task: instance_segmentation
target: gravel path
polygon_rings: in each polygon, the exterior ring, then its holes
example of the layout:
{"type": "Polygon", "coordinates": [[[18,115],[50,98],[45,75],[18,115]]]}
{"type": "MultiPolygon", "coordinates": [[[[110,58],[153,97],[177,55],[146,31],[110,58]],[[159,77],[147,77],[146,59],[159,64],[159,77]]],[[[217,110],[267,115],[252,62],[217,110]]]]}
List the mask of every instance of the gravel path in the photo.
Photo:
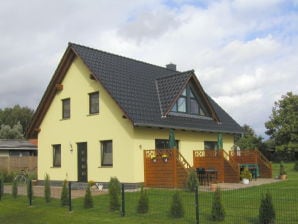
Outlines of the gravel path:
{"type": "MultiPolygon", "coordinates": [[[[54,198],[60,199],[62,187],[57,187],[51,186],[51,197],[54,198]]],[[[33,195],[39,197],[44,197],[44,187],[42,186],[33,186],[33,195]]],[[[85,190],[72,190],[72,198],[75,198],[84,197],[85,193],[85,190]]],[[[25,195],[27,194],[27,190],[25,186],[19,186],[18,189],[18,194],[21,195],[25,195]]],[[[12,186],[10,185],[5,185],[4,188],[4,193],[11,194],[12,190],[12,186]]],[[[91,193],[94,197],[94,195],[106,194],[107,192],[106,190],[100,191],[92,190],[91,193]]]]}

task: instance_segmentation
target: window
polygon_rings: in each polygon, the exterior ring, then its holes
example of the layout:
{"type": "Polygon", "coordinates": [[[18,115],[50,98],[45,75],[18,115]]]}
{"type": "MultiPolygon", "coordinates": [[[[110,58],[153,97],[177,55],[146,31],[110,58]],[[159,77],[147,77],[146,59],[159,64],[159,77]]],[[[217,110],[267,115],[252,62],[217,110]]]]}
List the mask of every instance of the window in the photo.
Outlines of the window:
{"type": "Polygon", "coordinates": [[[110,140],[108,141],[101,141],[101,166],[112,166],[113,164],[113,158],[112,141],[110,140]]]}
{"type": "Polygon", "coordinates": [[[204,149],[209,150],[216,150],[217,148],[217,142],[215,141],[204,141],[204,149]]]}
{"type": "Polygon", "coordinates": [[[68,99],[63,99],[62,102],[62,117],[63,119],[67,119],[70,118],[70,98],[66,98],[68,99]]]}
{"type": "Polygon", "coordinates": [[[55,144],[57,145],[53,145],[53,167],[61,167],[61,145],[59,144],[55,144]]]}
{"type": "Polygon", "coordinates": [[[89,96],[89,114],[95,114],[99,113],[99,92],[93,92],[95,93],[90,93],[89,96]]]}
{"type": "MultiPolygon", "coordinates": [[[[155,149],[169,149],[169,140],[167,139],[155,139],[155,149]]],[[[176,141],[176,146],[178,150],[179,148],[179,143],[178,145],[179,141],[178,140],[174,140],[176,141]]]]}
{"type": "Polygon", "coordinates": [[[176,102],[173,107],[171,111],[174,112],[184,113],[188,114],[197,115],[206,116],[205,110],[200,104],[198,98],[192,89],[191,85],[188,85],[184,90],[181,95],[176,102]]]}

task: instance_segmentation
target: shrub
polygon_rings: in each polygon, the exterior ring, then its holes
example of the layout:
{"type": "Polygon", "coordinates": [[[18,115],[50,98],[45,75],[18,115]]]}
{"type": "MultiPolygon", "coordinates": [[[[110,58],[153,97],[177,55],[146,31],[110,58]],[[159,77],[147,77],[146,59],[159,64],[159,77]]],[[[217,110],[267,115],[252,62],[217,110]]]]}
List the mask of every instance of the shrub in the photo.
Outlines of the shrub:
{"type": "Polygon", "coordinates": [[[280,163],[280,177],[282,175],[286,175],[287,173],[285,168],[284,163],[282,160],[280,163]]]}
{"type": "Polygon", "coordinates": [[[221,191],[219,187],[218,187],[214,193],[213,199],[212,206],[211,216],[213,221],[223,221],[225,218],[225,212],[221,199],[221,191]]]}
{"type": "Polygon", "coordinates": [[[48,174],[45,175],[44,190],[44,195],[46,203],[49,203],[51,200],[51,189],[50,182],[50,178],[48,174]]]}
{"type": "Polygon", "coordinates": [[[120,194],[120,184],[119,180],[115,177],[111,177],[108,188],[109,189],[110,205],[110,209],[111,211],[115,211],[120,209],[120,198],[119,200],[120,194]]]}
{"type": "Polygon", "coordinates": [[[262,195],[261,202],[259,210],[259,219],[260,223],[265,224],[273,224],[275,220],[275,212],[272,201],[272,197],[270,193],[268,192],[264,195],[262,195]]]}
{"type": "Polygon", "coordinates": [[[91,193],[91,189],[90,191],[91,186],[89,183],[86,189],[84,200],[84,208],[93,208],[93,199],[91,193]]]}
{"type": "Polygon", "coordinates": [[[69,190],[67,186],[67,180],[64,180],[61,194],[61,206],[67,206],[69,203],[69,192],[68,192],[69,190]]]}
{"type": "Polygon", "coordinates": [[[184,208],[183,206],[181,197],[179,192],[177,191],[176,191],[173,196],[172,201],[170,212],[171,217],[176,218],[180,218],[184,216],[184,208]]]}
{"type": "Polygon", "coordinates": [[[147,193],[143,188],[143,185],[141,188],[139,202],[138,200],[137,213],[139,213],[143,214],[148,212],[149,208],[149,201],[147,193]]]}
{"type": "Polygon", "coordinates": [[[18,194],[18,184],[16,180],[13,180],[12,185],[12,194],[13,198],[16,198],[18,194]]]}
{"type": "Polygon", "coordinates": [[[298,160],[296,160],[294,166],[294,170],[297,171],[298,171],[298,160]]]}
{"type": "Polygon", "coordinates": [[[190,190],[188,191],[195,192],[197,185],[198,187],[199,182],[197,177],[197,173],[195,171],[191,170],[188,175],[187,180],[187,188],[190,190]]]}

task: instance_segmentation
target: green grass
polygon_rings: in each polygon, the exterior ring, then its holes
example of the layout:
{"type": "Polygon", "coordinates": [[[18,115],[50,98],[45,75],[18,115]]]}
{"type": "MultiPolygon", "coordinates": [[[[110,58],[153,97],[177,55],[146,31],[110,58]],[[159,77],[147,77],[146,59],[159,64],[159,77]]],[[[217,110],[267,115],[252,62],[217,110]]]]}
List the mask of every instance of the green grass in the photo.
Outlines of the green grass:
{"type": "MultiPolygon", "coordinates": [[[[104,195],[93,197],[94,203],[94,209],[83,209],[83,198],[73,200],[73,212],[69,212],[67,207],[60,207],[60,200],[53,199],[50,203],[45,203],[44,198],[34,198],[33,202],[33,206],[29,207],[27,197],[21,196],[14,200],[11,195],[5,195],[0,202],[0,223],[19,223],[26,224],[53,223],[57,224],[62,223],[121,223],[128,224],[141,223],[145,224],[154,223],[195,223],[195,218],[194,197],[193,193],[181,191],[186,216],[182,219],[173,219],[169,217],[169,210],[174,190],[148,189],[149,203],[149,213],[142,215],[136,213],[136,209],[139,193],[126,193],[126,217],[121,217],[119,212],[109,212],[109,195],[104,195]]],[[[298,203],[298,192],[297,188],[298,182],[298,172],[292,171],[293,163],[285,163],[289,179],[286,181],[282,181],[277,183],[243,189],[222,192],[222,198],[226,213],[226,219],[223,223],[233,224],[234,223],[258,223],[258,216],[261,194],[269,190],[272,194],[274,205],[277,215],[276,224],[281,223],[298,223],[298,216],[296,207],[298,203]]],[[[213,223],[210,218],[212,199],[213,193],[207,192],[200,192],[199,197],[200,223],[213,223]]],[[[274,164],[273,169],[273,176],[278,175],[279,164],[274,164]]]]}

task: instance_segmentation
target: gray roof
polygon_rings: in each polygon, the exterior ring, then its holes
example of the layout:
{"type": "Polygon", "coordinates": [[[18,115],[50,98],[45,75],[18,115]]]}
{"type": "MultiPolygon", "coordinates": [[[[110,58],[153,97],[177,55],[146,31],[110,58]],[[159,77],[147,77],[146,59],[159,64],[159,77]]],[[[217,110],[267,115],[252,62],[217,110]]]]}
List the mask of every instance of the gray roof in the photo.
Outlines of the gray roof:
{"type": "Polygon", "coordinates": [[[74,50],[75,54],[79,56],[90,70],[92,74],[106,89],[135,126],[142,126],[159,127],[199,131],[221,132],[232,133],[242,133],[242,128],[214,101],[204,92],[197,79],[193,70],[185,72],[174,71],[166,68],[105,52],[76,44],[70,43],[69,47],[74,50]],[[171,115],[170,110],[174,102],[179,96],[191,78],[195,80],[198,88],[202,90],[202,94],[204,94],[206,103],[210,104],[218,119],[207,119],[203,117],[183,116],[171,115]]]}
{"type": "Polygon", "coordinates": [[[103,86],[124,113],[124,117],[129,118],[134,126],[169,128],[196,131],[232,133],[243,133],[242,129],[237,122],[232,119],[221,107],[206,94],[202,87],[193,70],[184,72],[174,71],[165,67],[158,66],[91,48],[72,43],[69,43],[68,47],[56,70],[52,79],[49,84],[35,113],[26,136],[33,138],[38,134],[40,124],[56,94],[55,85],[62,82],[67,70],[75,57],[79,57],[89,69],[92,77],[103,85],[103,86]],[[191,83],[199,97],[200,105],[201,103],[211,117],[193,116],[184,114],[172,113],[171,109],[188,83],[191,83]]]}
{"type": "Polygon", "coordinates": [[[37,150],[37,146],[33,144],[26,140],[4,139],[0,139],[0,150],[37,150]]]}

